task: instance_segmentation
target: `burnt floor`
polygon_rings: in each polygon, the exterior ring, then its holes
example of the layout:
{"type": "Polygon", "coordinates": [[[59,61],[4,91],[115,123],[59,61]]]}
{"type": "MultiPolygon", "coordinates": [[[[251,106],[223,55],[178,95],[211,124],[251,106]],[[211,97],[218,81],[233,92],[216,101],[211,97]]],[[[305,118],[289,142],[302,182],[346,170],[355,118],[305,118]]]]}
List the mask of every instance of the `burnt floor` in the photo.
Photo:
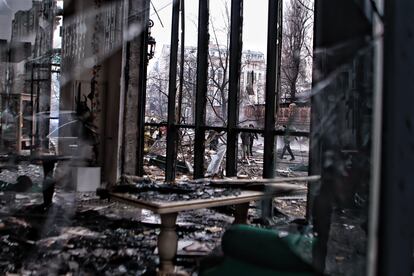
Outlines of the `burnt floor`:
{"type": "MultiPolygon", "coordinates": [[[[2,188],[10,186],[19,174],[32,174],[35,181],[30,193],[20,193],[0,191],[0,274],[13,273],[24,275],[58,275],[70,273],[74,275],[154,275],[158,261],[156,247],[156,238],[159,232],[159,217],[150,212],[119,203],[100,200],[93,194],[75,194],[58,191],[54,207],[46,211],[38,207],[43,199],[39,192],[42,174],[38,168],[31,166],[22,166],[17,172],[2,172],[2,188]]],[[[220,242],[222,234],[232,223],[231,207],[218,209],[205,209],[181,213],[178,218],[178,233],[180,239],[177,264],[188,272],[196,271],[199,260],[212,251],[216,254],[220,254],[220,242]]],[[[364,225],[367,219],[357,212],[339,210],[333,213],[330,238],[328,246],[327,271],[328,275],[365,275],[366,235],[364,225]]],[[[249,210],[249,221],[259,227],[287,227],[295,219],[304,217],[306,208],[306,198],[301,196],[275,199],[275,205],[279,211],[268,226],[259,225],[260,210],[252,203],[249,210]]]]}

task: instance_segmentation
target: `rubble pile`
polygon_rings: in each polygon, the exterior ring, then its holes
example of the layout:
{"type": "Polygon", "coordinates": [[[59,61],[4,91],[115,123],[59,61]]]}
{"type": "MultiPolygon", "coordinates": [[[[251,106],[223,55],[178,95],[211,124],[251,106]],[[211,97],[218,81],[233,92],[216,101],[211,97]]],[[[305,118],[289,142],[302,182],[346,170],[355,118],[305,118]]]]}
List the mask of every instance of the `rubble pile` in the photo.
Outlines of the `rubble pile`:
{"type": "MultiPolygon", "coordinates": [[[[52,224],[47,221],[54,218],[27,213],[25,218],[10,217],[3,219],[0,225],[1,238],[0,263],[0,274],[11,273],[24,273],[39,275],[48,275],[72,273],[77,274],[109,275],[140,275],[148,271],[155,270],[156,265],[154,251],[156,247],[156,230],[138,222],[124,219],[114,219],[103,216],[96,211],[77,212],[70,221],[55,220],[52,224]]],[[[56,218],[62,218],[59,214],[56,218]]]]}
{"type": "MultiPolygon", "coordinates": [[[[276,162],[277,169],[276,170],[278,176],[290,177],[299,176],[306,176],[308,173],[308,152],[305,150],[301,151],[293,150],[295,156],[297,157],[295,161],[290,161],[278,158],[276,162]]],[[[261,178],[263,174],[263,144],[258,144],[254,146],[254,155],[248,160],[242,160],[240,155],[238,161],[238,168],[237,175],[242,178],[246,178],[250,179],[261,178]]],[[[165,153],[152,147],[152,151],[146,155],[145,159],[144,170],[147,176],[154,181],[163,181],[165,177],[164,171],[165,167],[165,153]]],[[[225,145],[221,144],[217,150],[205,150],[205,162],[206,176],[217,176],[221,177],[224,175],[225,161],[225,145]]],[[[178,154],[177,175],[177,180],[187,180],[192,179],[194,157],[192,153],[178,154]]],[[[278,149],[277,154],[278,157],[281,155],[281,149],[278,149]]]]}
{"type": "Polygon", "coordinates": [[[278,198],[274,199],[274,206],[279,210],[283,210],[283,213],[289,217],[294,218],[304,218],[306,213],[306,197],[297,197],[299,198],[291,197],[293,198],[287,197],[285,198],[281,197],[283,198],[278,198]]]}
{"type": "MultiPolygon", "coordinates": [[[[95,197],[88,195],[79,195],[74,210],[57,205],[46,211],[38,208],[39,204],[32,204],[32,200],[25,201],[22,205],[20,200],[8,201],[8,205],[2,210],[0,217],[0,275],[12,274],[33,275],[154,275],[158,262],[158,257],[156,249],[160,225],[159,216],[126,205],[99,200],[95,197]],[[17,204],[18,208],[12,205],[17,204]]],[[[181,213],[177,221],[177,230],[180,240],[184,241],[178,253],[178,263],[185,259],[188,267],[188,255],[194,255],[206,254],[219,245],[222,234],[231,223],[234,218],[211,210],[197,210],[181,213]]],[[[35,193],[25,195],[31,197],[37,198],[35,193]]],[[[195,266],[194,258],[190,267],[195,266]]]]}

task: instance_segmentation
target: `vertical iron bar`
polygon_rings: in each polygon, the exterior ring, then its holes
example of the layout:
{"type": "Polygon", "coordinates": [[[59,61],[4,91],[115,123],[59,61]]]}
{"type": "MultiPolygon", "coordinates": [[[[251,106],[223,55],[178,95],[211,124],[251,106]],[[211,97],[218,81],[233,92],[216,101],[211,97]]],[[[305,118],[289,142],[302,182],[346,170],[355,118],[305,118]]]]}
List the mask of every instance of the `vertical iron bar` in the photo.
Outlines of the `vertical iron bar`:
{"type": "Polygon", "coordinates": [[[176,154],[177,135],[176,120],[176,97],[177,67],[177,63],[179,28],[179,12],[180,0],[173,0],[172,23],[171,39],[170,56],[170,61],[168,101],[167,137],[166,167],[165,176],[166,174],[165,181],[168,182],[172,182],[175,180],[176,154]]]}
{"type": "Polygon", "coordinates": [[[181,10],[181,38],[180,45],[181,49],[180,54],[180,65],[179,86],[178,105],[177,118],[177,122],[181,124],[182,108],[183,91],[184,75],[184,70],[185,48],[185,5],[185,0],[180,0],[181,10]]]}
{"type": "MultiPolygon", "coordinates": [[[[269,0],[268,23],[267,60],[266,76],[265,105],[264,143],[264,156],[263,178],[273,178],[275,174],[275,139],[274,132],[276,120],[275,118],[276,112],[276,104],[277,86],[278,82],[277,78],[278,72],[277,73],[278,64],[280,61],[278,55],[277,47],[280,47],[281,43],[280,41],[278,45],[278,18],[280,14],[279,9],[280,8],[279,1],[281,0],[269,0]]],[[[262,203],[262,218],[267,218],[272,216],[272,200],[264,200],[262,203]]]]}
{"type": "MultiPolygon", "coordinates": [[[[277,83],[276,107],[275,106],[276,121],[277,123],[277,118],[279,107],[280,98],[281,84],[281,65],[282,49],[283,27],[283,2],[284,1],[280,0],[278,4],[278,19],[277,17],[278,25],[278,33],[277,37],[278,42],[277,49],[277,73],[276,77],[277,83]]],[[[277,151],[277,145],[275,145],[277,151]]]]}
{"type": "Polygon", "coordinates": [[[208,52],[209,34],[208,30],[209,14],[209,0],[199,1],[198,37],[197,69],[196,92],[196,103],[195,126],[194,160],[194,177],[195,179],[204,177],[204,163],[205,141],[205,131],[204,129],[205,123],[206,101],[207,91],[208,63],[208,52]]]}
{"type": "Polygon", "coordinates": [[[230,60],[229,83],[228,108],[227,139],[226,164],[226,176],[236,176],[237,172],[237,150],[238,134],[234,127],[237,127],[239,110],[238,103],[239,98],[241,61],[242,49],[242,34],[243,0],[232,0],[231,7],[231,22],[230,45],[230,60]]]}
{"type": "MultiPolygon", "coordinates": [[[[310,112],[310,122],[309,145],[308,175],[321,175],[322,169],[321,133],[320,131],[322,122],[323,110],[322,99],[324,95],[320,93],[315,93],[310,99],[310,103],[311,107],[310,112]]],[[[306,218],[308,221],[313,223],[313,216],[314,202],[321,185],[321,180],[308,186],[306,212],[306,218]]],[[[324,55],[320,52],[318,53],[314,53],[312,63],[312,88],[324,78],[321,76],[320,71],[324,71],[324,55]]],[[[315,13],[314,18],[314,30],[313,49],[320,47],[319,43],[320,43],[322,34],[320,32],[322,21],[317,13],[322,11],[322,1],[315,1],[314,8],[315,13]]]]}
{"type": "Polygon", "coordinates": [[[380,192],[378,263],[378,275],[412,275],[413,246],[414,238],[414,224],[411,211],[414,207],[414,173],[413,169],[414,159],[414,113],[411,106],[414,101],[414,80],[412,72],[414,65],[414,20],[412,19],[413,1],[397,1],[387,0],[385,4],[385,12],[386,23],[384,27],[384,36],[383,97],[383,116],[382,127],[383,131],[382,136],[380,192]]]}
{"type": "MultiPolygon", "coordinates": [[[[139,89],[138,104],[138,119],[137,117],[138,130],[141,135],[138,135],[137,147],[136,151],[136,167],[137,175],[141,177],[144,173],[143,164],[144,157],[145,119],[146,93],[147,67],[148,63],[148,58],[147,54],[148,50],[148,29],[145,27],[140,39],[141,40],[140,51],[140,65],[138,85],[139,89]]],[[[149,1],[145,1],[144,19],[143,21],[146,27],[149,25],[149,1]]],[[[130,48],[131,49],[128,41],[128,52],[130,48]]]]}
{"type": "Polygon", "coordinates": [[[276,49],[277,45],[277,29],[279,0],[269,0],[268,23],[268,32],[267,55],[266,82],[265,99],[266,99],[265,106],[265,116],[264,139],[264,159],[263,178],[270,178],[274,177],[275,171],[275,137],[273,132],[275,127],[276,95],[277,91],[276,90],[278,81],[276,80],[277,72],[278,58],[276,49]]]}
{"type": "Polygon", "coordinates": [[[30,87],[31,91],[30,95],[31,103],[31,115],[30,132],[30,155],[34,154],[33,153],[33,136],[34,116],[34,72],[33,63],[34,62],[30,63],[31,67],[31,83],[30,87]]]}

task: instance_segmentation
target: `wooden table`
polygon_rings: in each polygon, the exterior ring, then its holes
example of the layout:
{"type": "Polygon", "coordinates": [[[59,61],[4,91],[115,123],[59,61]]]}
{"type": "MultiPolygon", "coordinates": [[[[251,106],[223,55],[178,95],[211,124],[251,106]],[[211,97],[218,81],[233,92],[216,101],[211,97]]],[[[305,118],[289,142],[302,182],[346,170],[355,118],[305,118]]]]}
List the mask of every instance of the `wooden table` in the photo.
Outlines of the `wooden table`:
{"type": "Polygon", "coordinates": [[[181,201],[167,202],[146,201],[137,199],[130,195],[122,193],[111,193],[110,198],[114,200],[133,205],[141,208],[150,210],[160,215],[161,219],[161,230],[157,241],[160,263],[158,274],[162,276],[170,275],[174,273],[175,268],[173,263],[177,253],[178,237],[176,231],[176,220],[179,212],[197,209],[231,205],[235,205],[236,207],[234,224],[243,224],[247,223],[247,217],[249,202],[287,195],[291,195],[301,190],[306,189],[306,186],[282,183],[284,184],[273,184],[266,192],[243,190],[239,195],[235,195],[204,199],[197,199],[181,201]]]}

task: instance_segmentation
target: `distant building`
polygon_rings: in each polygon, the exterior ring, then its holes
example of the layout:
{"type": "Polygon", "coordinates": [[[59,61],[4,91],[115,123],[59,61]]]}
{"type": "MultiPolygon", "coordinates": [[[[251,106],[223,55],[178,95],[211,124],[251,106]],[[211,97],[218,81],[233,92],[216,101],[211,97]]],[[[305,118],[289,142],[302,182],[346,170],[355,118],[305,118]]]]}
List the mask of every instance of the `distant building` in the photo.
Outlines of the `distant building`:
{"type": "Polygon", "coordinates": [[[264,54],[262,52],[254,51],[247,50],[242,53],[242,61],[240,83],[240,88],[243,95],[247,96],[248,102],[244,105],[259,104],[263,104],[265,101],[265,90],[266,66],[264,54]]]}
{"type": "MultiPolygon", "coordinates": [[[[206,109],[206,120],[208,124],[223,124],[227,119],[228,83],[229,73],[230,67],[224,46],[218,46],[214,44],[210,44],[209,49],[209,57],[208,80],[207,94],[208,98],[206,109]]],[[[257,51],[245,50],[242,55],[240,82],[240,100],[239,105],[241,110],[248,106],[262,104],[264,103],[264,95],[266,67],[264,54],[257,51]]],[[[166,111],[168,87],[169,62],[170,54],[170,45],[163,45],[160,57],[156,62],[156,64],[148,74],[149,75],[147,89],[147,114],[160,120],[166,120],[166,111]]],[[[185,48],[184,71],[184,81],[182,109],[183,119],[187,122],[192,122],[194,117],[195,109],[196,74],[197,62],[197,47],[188,46],[185,48]]],[[[243,112],[240,112],[240,120],[245,120],[243,112]]],[[[178,53],[178,59],[180,59],[180,53],[178,53]]]]}

